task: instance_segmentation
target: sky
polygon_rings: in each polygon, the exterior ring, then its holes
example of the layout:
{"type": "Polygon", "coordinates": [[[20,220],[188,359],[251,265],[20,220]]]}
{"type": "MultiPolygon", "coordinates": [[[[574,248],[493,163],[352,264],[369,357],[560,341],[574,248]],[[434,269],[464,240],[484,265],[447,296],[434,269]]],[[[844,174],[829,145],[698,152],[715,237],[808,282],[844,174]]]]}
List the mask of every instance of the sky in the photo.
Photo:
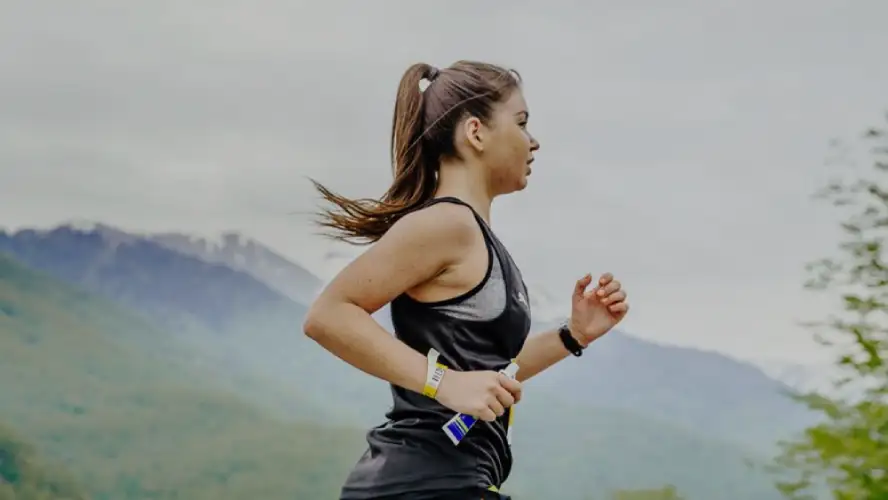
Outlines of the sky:
{"type": "Polygon", "coordinates": [[[319,201],[308,180],[309,176],[348,196],[380,196],[391,179],[388,146],[393,100],[402,71],[416,61],[443,67],[459,59],[485,60],[520,70],[532,116],[529,127],[541,144],[527,190],[494,201],[492,225],[521,267],[536,296],[545,297],[540,316],[567,314],[572,283],[586,273],[612,272],[625,286],[633,308],[621,328],[643,338],[719,351],[758,362],[816,363],[827,355],[797,323],[820,318],[839,303],[803,290],[806,262],[834,254],[838,236],[836,212],[810,196],[842,170],[828,162],[832,138],[851,138],[881,121],[888,108],[888,66],[884,65],[888,3],[881,1],[747,1],[728,8],[702,1],[550,2],[280,1],[276,0],[4,2],[0,21],[0,227],[50,226],[71,219],[99,221],[133,231],[180,231],[208,235],[225,230],[241,230],[327,279],[361,249],[333,244],[315,234],[310,214],[319,201]]]}

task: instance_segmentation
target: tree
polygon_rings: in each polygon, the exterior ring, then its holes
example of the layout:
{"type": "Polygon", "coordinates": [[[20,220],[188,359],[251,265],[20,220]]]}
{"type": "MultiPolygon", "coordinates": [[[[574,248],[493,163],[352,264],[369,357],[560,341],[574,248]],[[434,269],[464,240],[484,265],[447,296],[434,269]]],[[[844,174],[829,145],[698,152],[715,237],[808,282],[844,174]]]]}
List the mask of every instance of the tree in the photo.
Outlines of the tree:
{"type": "Polygon", "coordinates": [[[825,330],[830,335],[817,334],[819,342],[832,348],[838,355],[836,363],[842,374],[836,382],[837,391],[826,394],[821,391],[793,396],[823,416],[822,423],[808,428],[797,440],[780,443],[781,450],[772,469],[781,475],[777,485],[785,497],[792,499],[813,499],[826,488],[836,500],[875,500],[888,498],[888,259],[884,253],[888,238],[888,115],[885,126],[868,130],[856,144],[861,145],[867,173],[850,182],[840,180],[829,185],[820,195],[848,214],[842,227],[846,239],[839,245],[839,258],[823,260],[808,266],[814,277],[807,287],[836,294],[841,298],[841,313],[811,326],[825,330]]]}

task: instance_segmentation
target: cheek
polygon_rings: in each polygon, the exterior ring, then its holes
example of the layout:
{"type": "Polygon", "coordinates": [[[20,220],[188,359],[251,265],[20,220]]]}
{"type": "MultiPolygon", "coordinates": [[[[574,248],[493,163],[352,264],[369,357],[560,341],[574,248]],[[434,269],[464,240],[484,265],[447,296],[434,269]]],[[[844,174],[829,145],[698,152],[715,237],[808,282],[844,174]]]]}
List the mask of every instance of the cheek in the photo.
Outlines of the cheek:
{"type": "Polygon", "coordinates": [[[520,129],[511,131],[497,138],[496,147],[492,152],[490,165],[493,180],[498,184],[511,184],[515,182],[516,177],[524,177],[526,173],[526,163],[529,156],[530,140],[520,129]]]}
{"type": "Polygon", "coordinates": [[[526,135],[522,133],[513,141],[511,155],[517,165],[521,166],[523,170],[529,157],[530,142],[526,135]]]}
{"type": "Polygon", "coordinates": [[[514,188],[515,184],[523,174],[516,165],[516,162],[508,159],[507,155],[503,155],[502,161],[498,162],[491,172],[491,180],[493,184],[499,188],[508,191],[514,188]]]}
{"type": "Polygon", "coordinates": [[[499,152],[495,169],[498,175],[504,177],[509,177],[514,178],[518,172],[523,172],[526,166],[526,162],[528,155],[526,150],[519,144],[513,142],[505,145],[499,152]]]}
{"type": "Polygon", "coordinates": [[[514,161],[517,157],[527,158],[529,149],[529,142],[524,134],[519,130],[509,131],[509,134],[504,134],[498,142],[499,157],[504,161],[514,161]]]}

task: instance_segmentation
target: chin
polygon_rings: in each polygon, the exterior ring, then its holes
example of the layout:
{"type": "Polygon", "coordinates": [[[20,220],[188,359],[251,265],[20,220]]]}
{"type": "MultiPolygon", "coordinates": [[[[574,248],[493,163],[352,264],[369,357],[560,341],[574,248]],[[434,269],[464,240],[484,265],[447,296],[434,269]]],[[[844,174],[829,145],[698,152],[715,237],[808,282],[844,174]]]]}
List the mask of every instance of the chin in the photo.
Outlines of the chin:
{"type": "Polygon", "coordinates": [[[514,191],[521,191],[525,189],[527,187],[528,183],[528,179],[526,175],[520,178],[516,183],[516,187],[515,187],[514,191]]]}
{"type": "Polygon", "coordinates": [[[503,195],[524,190],[528,184],[528,177],[530,173],[530,169],[526,167],[519,171],[516,169],[510,172],[508,176],[503,176],[498,179],[496,191],[498,195],[503,195]]]}
{"type": "Polygon", "coordinates": [[[508,184],[503,186],[502,189],[498,191],[497,195],[506,195],[524,190],[528,184],[526,177],[522,177],[521,179],[518,179],[508,184]]]}

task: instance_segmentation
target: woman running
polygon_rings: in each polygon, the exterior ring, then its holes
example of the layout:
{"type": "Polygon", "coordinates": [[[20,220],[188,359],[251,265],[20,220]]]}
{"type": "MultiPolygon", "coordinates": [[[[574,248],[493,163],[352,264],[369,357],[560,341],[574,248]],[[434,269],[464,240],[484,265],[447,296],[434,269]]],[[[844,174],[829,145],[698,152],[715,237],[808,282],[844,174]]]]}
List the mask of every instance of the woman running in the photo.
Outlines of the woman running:
{"type": "Polygon", "coordinates": [[[586,346],[616,325],[628,311],[625,293],[611,275],[605,273],[589,291],[592,275],[579,279],[572,293],[572,316],[559,328],[528,337],[531,321],[528,292],[518,268],[489,225],[493,198],[525,188],[538,143],[526,129],[529,115],[518,73],[490,64],[462,61],[442,70],[426,64],[414,64],[404,73],[398,89],[391,140],[394,181],[381,200],[348,200],[315,183],[324,198],[336,207],[322,212],[321,224],[340,240],[374,245],[341,271],[313,303],[304,326],[305,333],[333,354],[361,370],[391,383],[393,404],[385,423],[367,432],[368,448],[342,486],[341,499],[467,500],[506,498],[497,492],[510,473],[512,461],[508,432],[512,406],[521,399],[521,383],[571,354],[579,357],[586,346]],[[456,446],[441,427],[458,412],[480,419],[456,446]],[[394,338],[370,316],[390,302],[394,338]],[[498,372],[514,359],[519,367],[516,381],[498,372]]]}

